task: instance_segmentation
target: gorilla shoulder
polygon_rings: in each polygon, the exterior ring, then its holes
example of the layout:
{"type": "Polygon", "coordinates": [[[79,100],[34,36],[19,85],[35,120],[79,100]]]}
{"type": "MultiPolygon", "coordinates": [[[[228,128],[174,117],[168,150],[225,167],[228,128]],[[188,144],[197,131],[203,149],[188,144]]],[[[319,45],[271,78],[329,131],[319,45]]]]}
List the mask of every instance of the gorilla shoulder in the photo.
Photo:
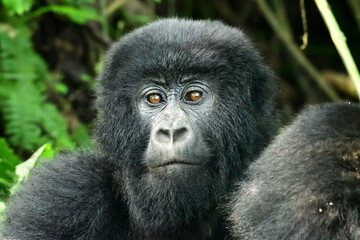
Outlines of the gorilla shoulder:
{"type": "MultiPolygon", "coordinates": [[[[111,176],[108,166],[104,165],[102,157],[95,154],[85,153],[79,153],[77,154],[65,154],[61,155],[49,162],[43,162],[35,169],[31,172],[29,180],[24,183],[19,192],[14,195],[9,203],[5,225],[4,236],[14,236],[16,233],[16,240],[43,239],[100,239],[107,236],[108,233],[114,230],[110,223],[116,221],[117,214],[123,218],[127,211],[119,205],[115,208],[112,206],[116,200],[116,196],[112,189],[111,176]],[[91,231],[87,231],[90,227],[91,231]]],[[[121,229],[122,226],[116,226],[121,229]]]]}
{"type": "Polygon", "coordinates": [[[293,124],[284,129],[253,164],[249,167],[247,180],[241,184],[239,192],[235,196],[233,211],[231,218],[234,224],[233,230],[235,235],[241,239],[297,239],[332,239],[336,240],[353,239],[360,239],[360,223],[359,219],[360,195],[360,106],[355,104],[337,103],[310,107],[297,117],[293,124]]]}

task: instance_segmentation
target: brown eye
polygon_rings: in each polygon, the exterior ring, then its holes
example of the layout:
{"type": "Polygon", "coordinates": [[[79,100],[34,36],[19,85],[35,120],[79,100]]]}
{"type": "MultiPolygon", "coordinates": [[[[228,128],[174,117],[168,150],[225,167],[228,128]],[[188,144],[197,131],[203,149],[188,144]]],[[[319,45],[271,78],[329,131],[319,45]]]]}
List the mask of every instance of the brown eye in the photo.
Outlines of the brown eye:
{"type": "Polygon", "coordinates": [[[161,100],[161,98],[162,100],[161,95],[157,94],[152,94],[147,97],[149,98],[147,98],[150,103],[154,104],[158,104],[161,100]]]}
{"type": "Polygon", "coordinates": [[[200,100],[202,96],[202,93],[198,91],[190,91],[192,92],[188,92],[185,97],[186,100],[189,101],[195,102],[200,100]]]}

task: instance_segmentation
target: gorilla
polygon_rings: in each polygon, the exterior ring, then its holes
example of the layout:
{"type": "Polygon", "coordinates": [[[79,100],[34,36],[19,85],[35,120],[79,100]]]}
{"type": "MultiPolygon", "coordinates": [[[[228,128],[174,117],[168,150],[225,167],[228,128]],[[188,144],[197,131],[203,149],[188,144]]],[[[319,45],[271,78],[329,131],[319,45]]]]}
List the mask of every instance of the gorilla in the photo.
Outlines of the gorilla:
{"type": "Polygon", "coordinates": [[[266,149],[257,160],[250,164],[246,178],[241,184],[239,192],[235,195],[230,218],[233,224],[233,234],[237,239],[250,240],[302,240],[306,239],[317,240],[353,240],[360,239],[360,106],[355,104],[341,103],[335,103],[310,107],[297,117],[294,122],[283,130],[266,149]]]}
{"type": "Polygon", "coordinates": [[[94,136],[98,146],[94,151],[62,154],[50,162],[44,163],[33,171],[28,180],[8,202],[7,215],[3,235],[12,239],[176,239],[224,239],[229,235],[225,224],[227,215],[223,208],[227,204],[230,194],[235,188],[235,182],[241,180],[248,165],[269,142],[271,137],[276,131],[276,125],[273,98],[276,89],[273,75],[244,33],[217,21],[199,21],[172,19],[160,20],[138,29],[125,36],[109,50],[97,86],[97,97],[98,121],[94,136]]]}

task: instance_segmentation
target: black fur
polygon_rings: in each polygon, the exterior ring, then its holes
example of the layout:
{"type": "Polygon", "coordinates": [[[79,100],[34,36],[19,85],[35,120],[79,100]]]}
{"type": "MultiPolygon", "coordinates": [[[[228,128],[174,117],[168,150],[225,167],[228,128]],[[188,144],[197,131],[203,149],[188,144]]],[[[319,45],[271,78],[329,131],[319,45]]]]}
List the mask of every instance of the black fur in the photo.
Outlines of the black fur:
{"type": "Polygon", "coordinates": [[[28,181],[18,193],[9,200],[5,235],[19,239],[222,239],[228,234],[223,224],[222,207],[228,193],[233,190],[233,182],[242,178],[244,170],[250,162],[268,142],[275,129],[273,102],[274,87],[273,76],[247,38],[242,32],[216,21],[197,21],[169,19],[161,20],[136,30],[124,37],[110,49],[97,87],[99,118],[95,136],[99,145],[98,153],[80,153],[76,155],[63,155],[33,171],[28,181]],[[209,158],[202,166],[203,171],[193,174],[189,172],[153,175],[146,166],[144,155],[148,145],[152,122],[141,114],[137,98],[140,86],[156,78],[164,78],[170,86],[185,77],[192,77],[208,84],[215,100],[212,106],[202,110],[191,123],[208,151],[205,155],[209,158]]]}
{"type": "Polygon", "coordinates": [[[233,224],[234,235],[239,239],[250,240],[286,240],[290,239],[295,240],[311,239],[316,240],[353,240],[360,239],[360,113],[360,106],[355,104],[337,103],[310,107],[296,118],[293,124],[284,129],[255,162],[250,165],[248,172],[248,179],[242,183],[239,191],[236,195],[231,216],[233,224]]]}

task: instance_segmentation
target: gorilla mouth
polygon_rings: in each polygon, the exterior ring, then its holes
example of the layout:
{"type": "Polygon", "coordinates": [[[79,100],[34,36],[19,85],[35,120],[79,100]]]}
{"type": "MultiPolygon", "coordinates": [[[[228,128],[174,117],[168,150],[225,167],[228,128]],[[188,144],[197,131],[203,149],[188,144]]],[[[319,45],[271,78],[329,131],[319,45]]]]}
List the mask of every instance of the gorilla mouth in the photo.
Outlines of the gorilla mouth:
{"type": "Polygon", "coordinates": [[[148,168],[153,169],[160,168],[169,166],[174,165],[184,165],[193,166],[197,166],[201,165],[201,164],[197,162],[193,162],[181,160],[173,159],[174,160],[166,161],[157,165],[151,166],[148,168]]]}

